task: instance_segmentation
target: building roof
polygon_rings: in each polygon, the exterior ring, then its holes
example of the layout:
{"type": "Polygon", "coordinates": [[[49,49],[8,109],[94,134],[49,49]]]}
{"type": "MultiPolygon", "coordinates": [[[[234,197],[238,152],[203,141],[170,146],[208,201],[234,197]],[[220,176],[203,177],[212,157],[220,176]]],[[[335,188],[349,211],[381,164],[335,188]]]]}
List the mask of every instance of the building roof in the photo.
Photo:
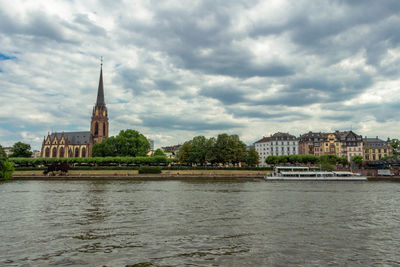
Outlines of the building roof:
{"type": "Polygon", "coordinates": [[[344,132],[335,131],[334,135],[335,134],[338,140],[343,141],[362,141],[363,139],[361,135],[358,135],[356,134],[352,131],[342,131],[344,132]]]}
{"type": "Polygon", "coordinates": [[[270,139],[267,137],[263,137],[263,138],[255,142],[256,143],[264,143],[269,141],[270,139]]]}
{"type": "Polygon", "coordinates": [[[80,144],[89,144],[91,134],[90,131],[83,131],[81,132],[55,132],[50,135],[51,140],[53,140],[56,135],[57,137],[57,139],[60,140],[63,134],[66,140],[68,140],[68,143],[73,145],[80,144]]]}
{"type": "Polygon", "coordinates": [[[99,81],[98,92],[97,97],[96,106],[105,106],[104,95],[103,81],[102,72],[102,66],[101,64],[101,69],[99,81]]]}
{"type": "Polygon", "coordinates": [[[327,133],[315,132],[311,132],[310,130],[310,132],[300,135],[299,140],[301,142],[311,141],[315,141],[317,142],[322,141],[326,139],[328,135],[327,133]],[[318,140],[315,140],[316,139],[318,140]]]}
{"type": "Polygon", "coordinates": [[[364,139],[364,143],[367,144],[372,147],[387,147],[388,145],[388,143],[387,142],[382,140],[377,137],[375,138],[369,138],[365,137],[364,139]]]}
{"type": "Polygon", "coordinates": [[[277,132],[269,137],[264,137],[261,139],[255,142],[256,143],[262,143],[272,141],[288,141],[297,140],[297,138],[293,135],[291,135],[288,133],[277,132]]]}
{"type": "Polygon", "coordinates": [[[178,144],[178,145],[167,146],[165,147],[161,147],[161,149],[165,151],[165,150],[170,151],[177,151],[181,149],[182,145],[178,144]]]}

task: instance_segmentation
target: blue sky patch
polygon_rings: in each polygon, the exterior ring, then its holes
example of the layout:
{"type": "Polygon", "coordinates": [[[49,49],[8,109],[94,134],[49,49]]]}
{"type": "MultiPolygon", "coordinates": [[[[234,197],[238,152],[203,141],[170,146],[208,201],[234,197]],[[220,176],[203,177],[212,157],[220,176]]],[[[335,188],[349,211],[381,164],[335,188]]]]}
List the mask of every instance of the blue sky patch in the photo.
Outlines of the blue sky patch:
{"type": "Polygon", "coordinates": [[[12,56],[8,56],[4,54],[0,53],[0,60],[9,60],[14,59],[16,58],[12,56]]]}

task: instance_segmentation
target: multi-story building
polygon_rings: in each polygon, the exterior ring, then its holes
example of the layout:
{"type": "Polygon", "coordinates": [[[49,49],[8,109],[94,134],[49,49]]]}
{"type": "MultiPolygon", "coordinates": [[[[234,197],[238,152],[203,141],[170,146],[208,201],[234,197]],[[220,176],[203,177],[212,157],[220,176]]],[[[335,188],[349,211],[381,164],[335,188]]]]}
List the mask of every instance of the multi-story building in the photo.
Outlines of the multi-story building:
{"type": "Polygon", "coordinates": [[[324,153],[322,145],[325,140],[327,140],[327,138],[328,134],[322,133],[321,132],[315,133],[311,131],[307,133],[299,136],[299,154],[306,154],[318,156],[324,153]]]}
{"type": "Polygon", "coordinates": [[[274,155],[278,156],[283,155],[291,155],[298,154],[298,140],[295,136],[288,133],[283,133],[279,132],[274,134],[269,137],[264,137],[256,142],[254,143],[255,149],[259,155],[260,161],[258,165],[261,167],[266,166],[265,159],[269,156],[274,155]]]}
{"type": "Polygon", "coordinates": [[[340,138],[341,140],[341,133],[337,131],[334,133],[329,133],[326,138],[323,142],[321,147],[322,149],[322,153],[320,154],[333,154],[338,156],[342,156],[342,144],[340,138]]]}
{"type": "Polygon", "coordinates": [[[364,161],[370,161],[379,160],[387,156],[392,156],[393,154],[393,150],[390,144],[390,139],[387,140],[389,141],[384,141],[378,138],[378,136],[375,138],[369,138],[365,137],[363,141],[364,153],[364,161]]]}
{"type": "Polygon", "coordinates": [[[354,156],[363,156],[363,139],[361,135],[358,135],[351,131],[340,132],[336,131],[335,133],[339,140],[341,144],[338,156],[345,157],[350,161],[354,156]]]}
{"type": "Polygon", "coordinates": [[[154,151],[154,140],[152,139],[147,138],[148,141],[150,145],[150,151],[154,151]]]}
{"type": "Polygon", "coordinates": [[[336,131],[332,133],[315,133],[311,132],[304,134],[299,137],[299,154],[309,154],[313,155],[318,156],[326,154],[332,154],[336,155],[340,157],[346,157],[350,161],[353,156],[359,155],[363,156],[363,143],[362,136],[356,134],[352,131],[336,131]]]}
{"type": "Polygon", "coordinates": [[[9,157],[12,153],[11,149],[13,148],[11,147],[3,147],[3,148],[5,152],[7,157],[9,157]]]}
{"type": "Polygon", "coordinates": [[[32,153],[31,157],[34,158],[40,158],[41,156],[41,151],[37,150],[33,150],[32,153]]]}
{"type": "Polygon", "coordinates": [[[173,158],[177,158],[179,152],[182,146],[183,145],[177,144],[179,145],[174,145],[170,146],[162,147],[161,148],[167,156],[168,157],[173,158]]]}

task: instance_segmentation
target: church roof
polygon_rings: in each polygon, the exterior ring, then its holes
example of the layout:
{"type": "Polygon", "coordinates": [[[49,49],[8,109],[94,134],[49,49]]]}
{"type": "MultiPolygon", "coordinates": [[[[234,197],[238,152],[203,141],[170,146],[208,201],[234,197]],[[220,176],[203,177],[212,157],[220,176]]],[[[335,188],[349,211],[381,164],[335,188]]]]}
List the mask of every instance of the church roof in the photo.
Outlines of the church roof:
{"type": "Polygon", "coordinates": [[[80,132],[56,132],[51,134],[50,137],[52,141],[56,135],[57,137],[57,138],[59,141],[64,133],[64,138],[68,140],[68,143],[73,145],[80,144],[89,144],[91,134],[90,131],[84,131],[80,132]]]}
{"type": "Polygon", "coordinates": [[[104,95],[103,81],[102,72],[102,67],[101,65],[101,69],[99,81],[98,92],[97,97],[96,106],[105,106],[104,95]]]}

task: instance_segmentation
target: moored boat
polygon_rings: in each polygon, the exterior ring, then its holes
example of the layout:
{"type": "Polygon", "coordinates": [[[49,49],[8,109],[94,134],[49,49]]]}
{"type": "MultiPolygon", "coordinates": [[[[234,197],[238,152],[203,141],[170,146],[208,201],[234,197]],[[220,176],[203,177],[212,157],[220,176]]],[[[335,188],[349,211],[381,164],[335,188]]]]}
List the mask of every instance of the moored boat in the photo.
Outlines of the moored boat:
{"type": "Polygon", "coordinates": [[[274,176],[266,176],[263,178],[267,181],[284,181],[282,180],[291,181],[367,181],[367,177],[363,176],[359,174],[346,171],[334,171],[330,172],[326,171],[319,171],[311,170],[307,167],[277,167],[274,171],[274,176]]]}

